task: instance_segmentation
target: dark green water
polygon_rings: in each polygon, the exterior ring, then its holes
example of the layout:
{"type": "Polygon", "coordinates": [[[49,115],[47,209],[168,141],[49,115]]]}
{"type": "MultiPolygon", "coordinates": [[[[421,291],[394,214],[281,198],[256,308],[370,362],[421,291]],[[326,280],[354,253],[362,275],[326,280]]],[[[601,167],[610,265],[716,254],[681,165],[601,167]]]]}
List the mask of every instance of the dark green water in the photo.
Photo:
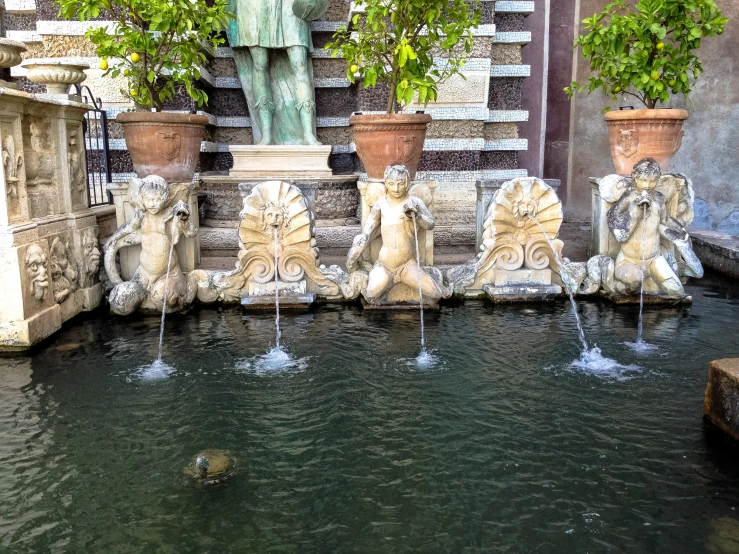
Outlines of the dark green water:
{"type": "Polygon", "coordinates": [[[419,351],[419,314],[366,312],[357,307],[323,307],[310,314],[283,314],[283,344],[300,362],[288,371],[259,372],[254,361],[274,343],[273,315],[244,316],[240,310],[200,310],[166,322],[164,360],[176,369],[163,379],[144,379],[139,369],[157,357],[158,318],[128,321],[100,316],[71,325],[32,356],[0,360],[0,552],[145,553],[332,553],[337,552],[708,553],[718,521],[731,527],[739,515],[739,467],[736,454],[706,434],[701,416],[709,360],[739,355],[739,288],[710,277],[690,289],[695,301],[690,309],[645,311],[645,339],[661,348],[659,353],[641,358],[621,343],[635,339],[638,308],[618,308],[602,303],[580,303],[586,335],[607,356],[641,368],[621,374],[595,374],[569,366],[578,356],[577,332],[568,305],[501,308],[477,301],[426,315],[426,340],[440,361],[434,370],[421,370],[408,363],[419,351]],[[240,473],[231,481],[210,490],[196,489],[182,471],[199,449],[229,449],[238,459],[240,473]]]}

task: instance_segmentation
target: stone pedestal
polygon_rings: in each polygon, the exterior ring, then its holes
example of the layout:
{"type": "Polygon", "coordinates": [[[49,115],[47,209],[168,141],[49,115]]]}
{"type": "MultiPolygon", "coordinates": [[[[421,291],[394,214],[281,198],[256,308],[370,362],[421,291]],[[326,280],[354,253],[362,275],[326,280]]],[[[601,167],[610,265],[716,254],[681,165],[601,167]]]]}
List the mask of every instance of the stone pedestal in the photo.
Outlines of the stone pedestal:
{"type": "Polygon", "coordinates": [[[271,145],[267,146],[251,145],[230,145],[229,150],[233,158],[234,163],[233,167],[229,172],[229,177],[248,178],[259,178],[263,180],[280,179],[284,180],[289,179],[323,178],[332,176],[332,171],[328,164],[331,146],[327,145],[310,146],[304,145],[271,145]]]}
{"type": "MultiPolygon", "coordinates": [[[[118,228],[132,220],[135,213],[135,208],[129,197],[129,182],[116,182],[107,184],[107,189],[112,194],[116,213],[116,224],[118,228]]],[[[200,249],[199,236],[192,238],[182,237],[175,247],[181,270],[186,273],[200,268],[200,249]]],[[[170,192],[174,200],[181,200],[189,206],[191,220],[198,227],[198,208],[197,193],[199,189],[199,182],[169,184],[170,192]]],[[[138,267],[141,249],[141,245],[135,245],[119,249],[121,276],[125,281],[130,280],[138,267]]]]}
{"type": "Polygon", "coordinates": [[[88,207],[82,126],[86,105],[65,100],[42,99],[23,92],[0,88],[0,145],[2,149],[2,164],[0,168],[0,305],[0,350],[23,350],[51,335],[66,321],[79,313],[97,308],[101,298],[101,286],[98,276],[100,261],[95,213],[88,207]]]}
{"type": "Polygon", "coordinates": [[[548,269],[524,269],[495,272],[493,283],[484,285],[483,289],[490,299],[495,302],[537,302],[553,300],[562,293],[562,288],[558,285],[552,283],[553,271],[548,269]]]}
{"type": "Polygon", "coordinates": [[[708,383],[705,394],[704,417],[726,434],[735,440],[739,440],[739,358],[712,361],[710,365],[708,383]]]}

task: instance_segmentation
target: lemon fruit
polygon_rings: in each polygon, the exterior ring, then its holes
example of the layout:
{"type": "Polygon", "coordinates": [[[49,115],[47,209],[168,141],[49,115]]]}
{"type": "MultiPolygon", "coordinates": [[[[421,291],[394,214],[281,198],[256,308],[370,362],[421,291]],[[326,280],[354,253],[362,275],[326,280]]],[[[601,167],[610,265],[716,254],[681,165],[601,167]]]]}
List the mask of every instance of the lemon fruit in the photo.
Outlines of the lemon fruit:
{"type": "Polygon", "coordinates": [[[665,44],[662,42],[658,42],[656,46],[656,47],[658,50],[662,50],[664,48],[665,44]]]}
{"type": "Polygon", "coordinates": [[[101,70],[107,70],[109,66],[107,60],[103,59],[100,62],[99,66],[101,70]]]}
{"type": "Polygon", "coordinates": [[[656,81],[657,80],[659,79],[659,75],[660,76],[658,71],[654,70],[651,74],[651,79],[656,81]]]}
{"type": "Polygon", "coordinates": [[[669,86],[674,87],[676,84],[676,80],[674,79],[672,79],[668,82],[669,86]]]}
{"type": "Polygon", "coordinates": [[[350,70],[352,73],[356,73],[358,70],[359,69],[357,65],[356,64],[352,64],[354,65],[351,65],[350,70]]]}
{"type": "Polygon", "coordinates": [[[131,54],[130,57],[131,62],[135,63],[139,62],[140,58],[139,54],[135,52],[131,54]]]}
{"type": "Polygon", "coordinates": [[[130,94],[132,97],[136,97],[137,96],[137,92],[136,90],[132,90],[131,89],[130,94]]]}

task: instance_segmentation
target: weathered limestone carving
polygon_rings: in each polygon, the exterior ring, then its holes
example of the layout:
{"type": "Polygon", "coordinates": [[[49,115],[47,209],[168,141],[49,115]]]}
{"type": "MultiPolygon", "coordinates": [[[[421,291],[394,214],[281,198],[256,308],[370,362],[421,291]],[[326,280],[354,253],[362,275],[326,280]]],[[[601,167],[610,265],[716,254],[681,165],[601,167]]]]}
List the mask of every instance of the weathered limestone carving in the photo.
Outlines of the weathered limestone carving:
{"type": "Polygon", "coordinates": [[[49,130],[51,125],[51,121],[45,118],[35,117],[29,118],[26,151],[26,177],[29,185],[44,185],[52,183],[55,175],[55,158],[53,150],[53,144],[49,134],[49,130]]]}
{"type": "Polygon", "coordinates": [[[99,249],[99,245],[96,233],[94,229],[89,229],[84,232],[82,239],[82,256],[79,269],[80,279],[80,285],[82,288],[91,286],[97,282],[98,273],[100,266],[100,260],[101,254],[99,249]]]}
{"type": "Polygon", "coordinates": [[[269,181],[256,185],[244,200],[239,229],[239,239],[240,249],[235,269],[227,272],[196,271],[198,278],[198,299],[204,302],[220,300],[224,302],[238,302],[244,299],[262,297],[269,302],[274,298],[277,275],[280,283],[280,296],[295,297],[318,294],[324,297],[341,297],[344,291],[350,288],[348,276],[335,265],[328,269],[320,265],[314,230],[314,220],[305,198],[296,186],[280,181],[269,181]],[[278,256],[275,266],[275,252],[278,256]]]}
{"type": "Polygon", "coordinates": [[[49,284],[46,267],[47,259],[45,251],[39,244],[34,243],[27,248],[26,255],[24,260],[29,289],[36,300],[41,301],[45,299],[49,284]]]}
{"type": "Polygon", "coordinates": [[[477,258],[470,263],[450,269],[448,279],[453,282],[457,293],[475,297],[485,292],[499,300],[512,300],[550,297],[562,292],[560,286],[552,282],[552,278],[559,269],[563,242],[556,238],[563,219],[562,206],[554,190],[542,180],[534,177],[513,179],[505,183],[495,193],[484,220],[482,244],[477,258]]]}
{"type": "MultiPolygon", "coordinates": [[[[7,135],[2,143],[2,160],[6,185],[6,195],[8,203],[13,205],[17,204],[19,193],[18,186],[19,182],[18,171],[23,164],[23,158],[20,149],[16,149],[15,140],[12,135],[7,135]]],[[[18,209],[9,210],[14,213],[18,209]]]]}
{"type": "Polygon", "coordinates": [[[69,172],[70,183],[78,193],[77,198],[78,202],[83,202],[86,198],[85,192],[86,182],[86,165],[85,160],[84,147],[81,134],[82,130],[76,126],[69,126],[68,129],[67,159],[69,172]]]}
{"type": "Polygon", "coordinates": [[[260,0],[254,3],[243,0],[229,0],[229,9],[236,16],[227,28],[227,34],[252,119],[252,127],[255,143],[259,145],[301,144],[308,145],[319,145],[316,135],[316,110],[313,86],[312,65],[308,54],[313,51],[309,21],[320,18],[329,5],[326,0],[307,2],[300,0],[260,0]]]}
{"type": "Polygon", "coordinates": [[[600,290],[617,301],[638,300],[642,282],[642,267],[644,271],[644,293],[656,299],[679,300],[686,298],[683,283],[690,277],[702,277],[704,269],[692,249],[686,227],[693,219],[693,205],[694,195],[691,181],[683,175],[661,175],[658,162],[646,157],[634,166],[631,178],[612,175],[601,180],[598,185],[599,218],[594,221],[594,250],[596,254],[583,269],[582,264],[569,264],[563,273],[571,275],[580,294],[591,294],[600,290]]]}
{"type": "Polygon", "coordinates": [[[181,270],[174,246],[183,237],[194,237],[199,230],[190,220],[190,208],[179,199],[173,206],[171,200],[176,196],[162,177],[150,176],[143,179],[132,179],[128,193],[132,204],[136,206],[136,213],[131,221],[121,226],[105,245],[105,268],[110,281],[115,285],[109,297],[112,312],[121,315],[128,315],[140,308],[145,309],[161,310],[165,304],[168,312],[181,310],[189,306],[197,293],[195,281],[181,270]],[[121,247],[141,244],[140,264],[130,281],[123,281],[116,265],[116,254],[121,247]],[[167,278],[168,265],[170,270],[167,278]]]}
{"type": "Polygon", "coordinates": [[[68,241],[60,237],[55,237],[51,244],[49,260],[50,270],[52,281],[52,287],[55,303],[63,303],[78,287],[78,273],[73,264],[74,260],[68,241]]]}
{"type": "MultiPolygon", "coordinates": [[[[436,304],[439,299],[450,297],[452,290],[445,285],[440,271],[431,267],[420,267],[417,261],[417,240],[416,231],[434,229],[434,219],[424,200],[410,192],[410,174],[406,166],[396,165],[387,168],[385,172],[385,194],[376,198],[366,199],[371,206],[371,210],[364,224],[362,233],[356,236],[347,258],[347,270],[351,273],[368,271],[366,285],[360,292],[369,305],[419,304],[419,279],[424,303],[436,304]],[[363,255],[377,236],[381,241],[379,250],[367,260],[363,255]],[[414,229],[414,216],[416,224],[414,229]]],[[[353,283],[360,283],[362,279],[354,278],[353,283]]]]}

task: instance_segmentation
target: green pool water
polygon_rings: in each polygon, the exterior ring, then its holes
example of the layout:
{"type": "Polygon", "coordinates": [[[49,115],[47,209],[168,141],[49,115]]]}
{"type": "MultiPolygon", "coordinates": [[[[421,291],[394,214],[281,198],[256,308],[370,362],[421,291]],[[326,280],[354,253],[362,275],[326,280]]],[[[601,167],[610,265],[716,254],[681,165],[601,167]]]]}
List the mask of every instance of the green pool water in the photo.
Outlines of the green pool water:
{"type": "Polygon", "coordinates": [[[642,356],[623,345],[636,337],[638,307],[620,307],[598,302],[579,303],[587,340],[627,368],[599,372],[571,365],[579,356],[577,332],[568,304],[504,307],[476,301],[426,314],[426,340],[436,359],[432,367],[418,367],[419,315],[414,312],[374,312],[351,306],[323,306],[309,313],[282,313],[282,342],[292,360],[285,369],[270,369],[262,357],[275,344],[273,314],[246,315],[238,309],[202,309],[166,321],[163,359],[171,370],[156,373],[146,369],[157,356],[159,318],[124,320],[101,314],[73,323],[29,356],[0,359],[0,553],[338,553],[342,552],[685,553],[720,552],[739,537],[739,468],[737,452],[707,432],[701,418],[709,361],[739,355],[739,286],[710,276],[687,288],[695,299],[691,308],[645,310],[645,339],[659,350],[642,356]],[[203,449],[227,449],[237,458],[237,475],[220,486],[199,489],[182,470],[203,449]]]}

